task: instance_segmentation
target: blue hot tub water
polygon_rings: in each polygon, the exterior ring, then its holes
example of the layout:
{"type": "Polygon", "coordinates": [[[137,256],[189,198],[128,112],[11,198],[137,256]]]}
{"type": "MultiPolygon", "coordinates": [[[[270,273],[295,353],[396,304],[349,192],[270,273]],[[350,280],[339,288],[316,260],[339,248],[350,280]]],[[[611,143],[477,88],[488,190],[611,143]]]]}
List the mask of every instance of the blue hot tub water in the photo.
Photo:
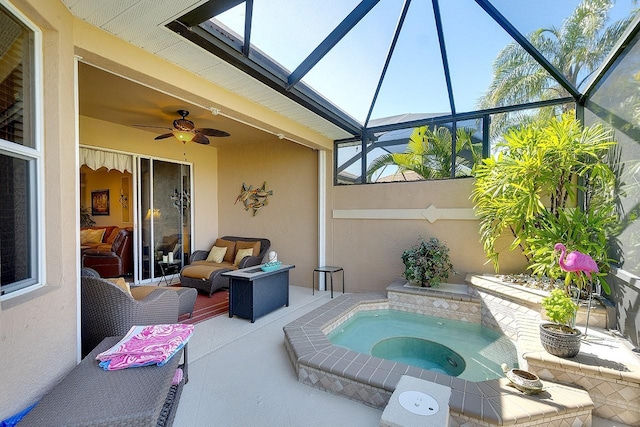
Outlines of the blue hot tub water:
{"type": "Polygon", "coordinates": [[[471,381],[481,381],[503,377],[502,362],[512,367],[517,367],[517,351],[512,341],[503,335],[477,324],[393,310],[374,310],[359,312],[331,332],[328,337],[333,344],[359,352],[447,374],[471,381]]]}

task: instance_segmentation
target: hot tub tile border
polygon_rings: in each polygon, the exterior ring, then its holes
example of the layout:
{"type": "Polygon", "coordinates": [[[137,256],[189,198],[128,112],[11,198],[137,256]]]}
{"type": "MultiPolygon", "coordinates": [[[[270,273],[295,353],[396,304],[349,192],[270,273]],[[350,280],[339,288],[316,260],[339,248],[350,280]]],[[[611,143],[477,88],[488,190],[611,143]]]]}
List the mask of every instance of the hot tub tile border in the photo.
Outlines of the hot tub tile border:
{"type": "MultiPolygon", "coordinates": [[[[359,310],[359,306],[366,310],[386,308],[390,305],[384,293],[343,294],[324,306],[312,311],[284,327],[285,345],[300,382],[326,391],[360,401],[383,410],[402,375],[409,375],[450,387],[452,391],[450,406],[451,417],[457,425],[472,425],[483,426],[539,423],[543,420],[550,425],[566,425],[568,419],[580,420],[588,415],[590,423],[590,409],[583,414],[573,413],[569,416],[557,417],[548,410],[530,414],[527,410],[532,404],[525,401],[531,398],[506,385],[507,379],[492,380],[476,383],[422,369],[343,349],[331,344],[325,334],[359,310]],[[514,396],[513,402],[508,409],[502,404],[506,396],[514,396]]],[[[588,396],[581,395],[569,404],[571,410],[581,407],[594,406],[588,396]]]]}

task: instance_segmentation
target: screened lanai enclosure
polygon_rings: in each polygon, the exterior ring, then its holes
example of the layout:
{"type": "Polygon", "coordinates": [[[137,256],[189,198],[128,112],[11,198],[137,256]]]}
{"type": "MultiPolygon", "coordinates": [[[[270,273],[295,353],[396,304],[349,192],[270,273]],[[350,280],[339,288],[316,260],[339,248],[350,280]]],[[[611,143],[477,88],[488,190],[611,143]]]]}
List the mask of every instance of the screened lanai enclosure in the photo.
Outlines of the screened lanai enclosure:
{"type": "MultiPolygon", "coordinates": [[[[504,0],[431,1],[421,0],[376,0],[328,2],[209,1],[167,26],[329,120],[345,131],[348,136],[336,141],[336,184],[357,184],[407,179],[392,162],[385,166],[374,162],[382,156],[404,152],[415,128],[428,125],[430,141],[451,147],[448,159],[451,165],[424,178],[450,178],[469,175],[477,154],[487,156],[506,128],[540,114],[555,114],[574,109],[581,119],[586,100],[613,58],[611,54],[621,47],[619,42],[636,13],[635,1],[610,0],[518,2],[504,0]]],[[[436,169],[438,149],[435,154],[426,154],[436,169]]]]}
{"type": "MultiPolygon", "coordinates": [[[[331,122],[338,129],[334,153],[334,185],[352,185],[471,177],[475,163],[495,154],[506,130],[526,123],[570,112],[586,125],[602,122],[615,130],[617,165],[617,197],[622,220],[615,239],[611,239],[612,279],[629,285],[611,296],[624,306],[637,307],[640,296],[637,279],[640,274],[640,224],[635,220],[640,210],[640,61],[638,3],[634,0],[583,0],[520,2],[505,0],[348,0],[325,2],[308,1],[212,0],[167,24],[167,27],[331,122]]],[[[631,312],[628,319],[620,319],[635,337],[638,321],[631,312]]]]}
{"type": "Polygon", "coordinates": [[[638,337],[639,326],[640,224],[635,220],[640,210],[640,69],[638,1],[634,0],[543,0],[532,2],[501,0],[345,0],[328,2],[271,0],[211,0],[166,24],[169,29],[258,80],[281,95],[307,108],[334,126],[328,133],[334,138],[334,181],[335,186],[382,185],[397,182],[471,178],[481,159],[496,155],[508,129],[569,112],[585,125],[601,123],[614,129],[617,186],[616,193],[620,222],[609,242],[612,265],[609,280],[617,283],[610,296],[623,310],[618,321],[631,337],[638,337]]]}

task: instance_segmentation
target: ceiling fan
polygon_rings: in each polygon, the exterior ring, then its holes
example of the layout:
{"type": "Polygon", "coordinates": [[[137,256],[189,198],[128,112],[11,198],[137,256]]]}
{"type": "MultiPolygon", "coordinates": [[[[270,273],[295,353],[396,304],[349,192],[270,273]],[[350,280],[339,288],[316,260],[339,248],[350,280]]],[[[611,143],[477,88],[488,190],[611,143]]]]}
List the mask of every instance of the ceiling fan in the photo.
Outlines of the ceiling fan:
{"type": "Polygon", "coordinates": [[[221,130],[209,128],[196,128],[193,122],[185,118],[189,115],[189,111],[180,109],[176,112],[182,117],[173,121],[173,128],[168,128],[154,126],[136,125],[134,126],[143,127],[153,127],[171,130],[171,132],[159,135],[153,139],[158,140],[173,137],[184,143],[191,141],[201,144],[208,145],[210,142],[207,136],[214,137],[227,137],[231,134],[221,130]]]}

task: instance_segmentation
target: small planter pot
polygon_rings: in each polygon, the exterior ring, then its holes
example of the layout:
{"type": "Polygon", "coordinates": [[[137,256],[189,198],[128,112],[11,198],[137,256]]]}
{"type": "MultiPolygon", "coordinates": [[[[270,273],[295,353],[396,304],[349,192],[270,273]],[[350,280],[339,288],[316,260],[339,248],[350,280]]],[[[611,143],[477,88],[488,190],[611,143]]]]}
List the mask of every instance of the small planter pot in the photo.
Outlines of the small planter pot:
{"type": "Polygon", "coordinates": [[[581,342],[581,332],[577,329],[559,325],[552,323],[542,323],[540,326],[540,337],[541,343],[545,350],[551,354],[563,358],[571,358],[577,355],[579,351],[581,342]]]}

